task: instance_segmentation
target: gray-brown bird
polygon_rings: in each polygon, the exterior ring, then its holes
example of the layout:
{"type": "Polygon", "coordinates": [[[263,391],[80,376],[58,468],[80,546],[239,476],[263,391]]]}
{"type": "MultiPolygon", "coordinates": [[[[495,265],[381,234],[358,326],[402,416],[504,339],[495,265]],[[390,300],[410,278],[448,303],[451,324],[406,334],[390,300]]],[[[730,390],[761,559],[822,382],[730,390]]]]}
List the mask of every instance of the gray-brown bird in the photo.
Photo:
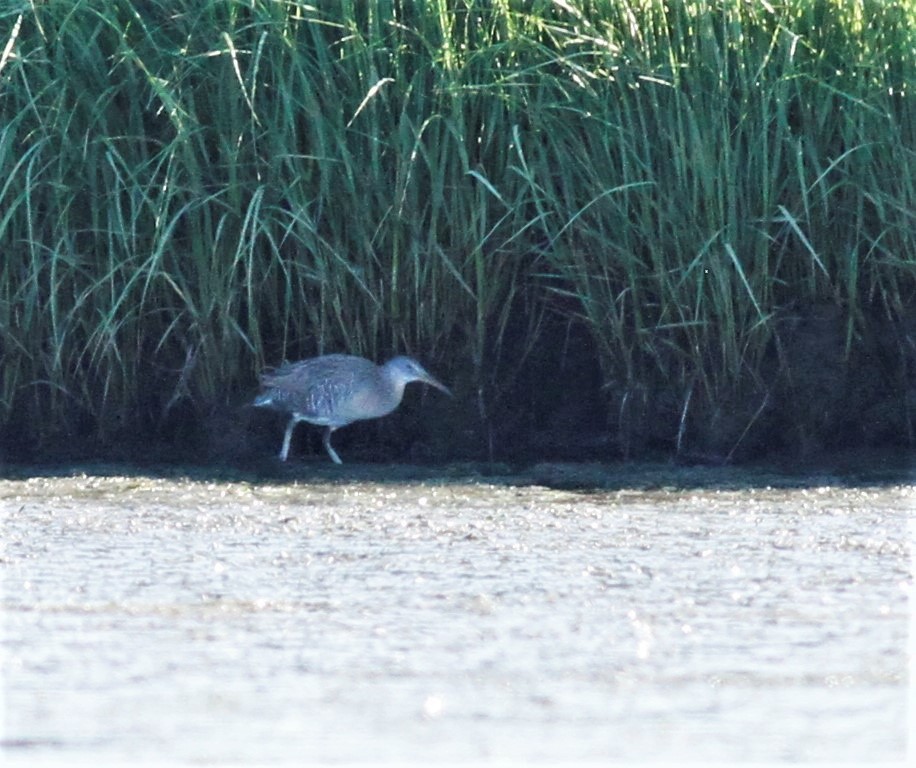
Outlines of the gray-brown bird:
{"type": "Polygon", "coordinates": [[[430,374],[413,358],[398,356],[381,365],[359,356],[331,354],[285,364],[261,375],[260,381],[263,391],[254,401],[254,406],[267,407],[291,414],[279,456],[282,462],[287,460],[292,435],[296,424],[302,421],[325,427],[323,445],[333,461],[338,464],[343,463],[330,442],[331,434],[337,429],[356,421],[382,417],[395,410],[401,401],[406,384],[416,381],[428,384],[451,396],[450,390],[430,374]]]}

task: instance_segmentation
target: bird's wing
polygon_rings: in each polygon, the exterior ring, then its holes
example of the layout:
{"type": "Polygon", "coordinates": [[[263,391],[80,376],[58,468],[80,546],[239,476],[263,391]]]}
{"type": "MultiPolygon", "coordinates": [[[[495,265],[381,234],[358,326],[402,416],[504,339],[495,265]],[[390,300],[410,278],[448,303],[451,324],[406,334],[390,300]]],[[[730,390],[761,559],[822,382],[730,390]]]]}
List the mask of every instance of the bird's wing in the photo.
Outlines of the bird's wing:
{"type": "Polygon", "coordinates": [[[306,392],[327,381],[343,382],[365,368],[371,369],[375,367],[370,362],[354,356],[342,355],[327,355],[301,361],[284,363],[274,370],[263,373],[259,380],[262,386],[297,392],[306,392]]]}

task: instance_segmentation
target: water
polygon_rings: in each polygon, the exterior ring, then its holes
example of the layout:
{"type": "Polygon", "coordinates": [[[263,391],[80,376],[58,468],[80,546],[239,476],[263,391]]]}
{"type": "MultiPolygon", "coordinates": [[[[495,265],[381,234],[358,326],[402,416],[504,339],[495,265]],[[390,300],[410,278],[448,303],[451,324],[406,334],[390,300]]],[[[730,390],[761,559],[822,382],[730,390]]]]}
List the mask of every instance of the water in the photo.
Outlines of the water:
{"type": "Polygon", "coordinates": [[[591,492],[551,489],[516,479],[405,477],[394,483],[345,471],[318,479],[263,483],[108,474],[0,480],[3,550],[3,761],[10,766],[82,762],[261,763],[435,761],[647,761],[904,760],[908,750],[912,632],[914,481],[906,479],[852,488],[826,478],[789,488],[745,483],[731,475],[707,487],[620,481],[615,489],[591,492]]]}

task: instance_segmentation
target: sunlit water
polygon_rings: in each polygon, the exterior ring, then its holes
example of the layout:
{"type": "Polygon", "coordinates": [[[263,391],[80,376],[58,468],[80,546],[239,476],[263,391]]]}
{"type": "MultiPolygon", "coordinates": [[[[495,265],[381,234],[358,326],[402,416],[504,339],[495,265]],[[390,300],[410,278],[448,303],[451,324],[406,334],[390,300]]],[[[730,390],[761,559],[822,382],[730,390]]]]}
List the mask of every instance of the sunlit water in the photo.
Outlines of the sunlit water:
{"type": "Polygon", "coordinates": [[[357,481],[344,475],[318,482],[214,482],[132,476],[84,476],[1,481],[3,604],[3,760],[11,765],[82,761],[260,762],[516,761],[901,760],[907,756],[913,576],[911,553],[916,486],[906,481],[856,489],[821,480],[804,487],[709,488],[578,492],[479,480],[357,481]]]}

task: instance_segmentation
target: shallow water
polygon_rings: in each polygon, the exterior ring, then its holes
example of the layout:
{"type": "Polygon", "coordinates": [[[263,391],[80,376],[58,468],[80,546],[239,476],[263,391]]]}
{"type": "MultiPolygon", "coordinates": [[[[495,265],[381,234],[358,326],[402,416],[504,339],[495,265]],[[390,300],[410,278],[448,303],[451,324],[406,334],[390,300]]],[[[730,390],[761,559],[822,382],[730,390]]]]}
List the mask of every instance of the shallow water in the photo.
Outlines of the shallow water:
{"type": "Polygon", "coordinates": [[[118,474],[0,480],[3,551],[3,759],[8,765],[155,760],[175,762],[638,761],[903,760],[908,748],[910,693],[912,542],[916,484],[911,477],[857,488],[822,478],[782,487],[742,483],[739,476],[709,487],[619,482],[617,489],[589,492],[551,489],[510,479],[416,477],[393,482],[341,473],[310,481],[195,480],[118,474]]]}

